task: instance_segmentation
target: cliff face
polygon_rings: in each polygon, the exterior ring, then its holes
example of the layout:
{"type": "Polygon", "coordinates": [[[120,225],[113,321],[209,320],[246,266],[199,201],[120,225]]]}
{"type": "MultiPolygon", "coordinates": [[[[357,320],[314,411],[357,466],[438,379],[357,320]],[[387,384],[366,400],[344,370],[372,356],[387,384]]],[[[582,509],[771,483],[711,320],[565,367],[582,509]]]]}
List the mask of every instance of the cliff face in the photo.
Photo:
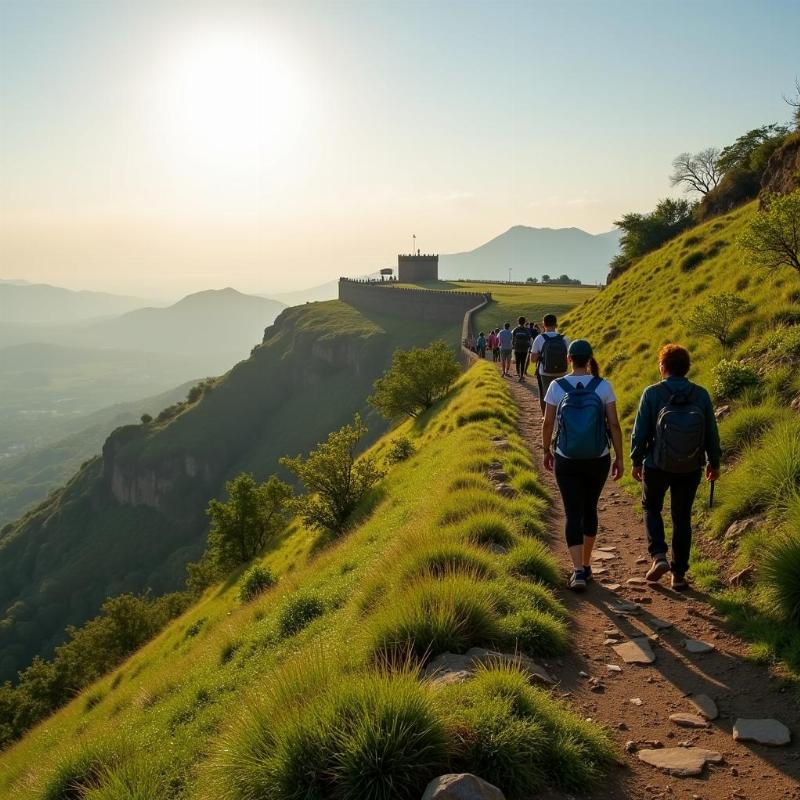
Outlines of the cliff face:
{"type": "Polygon", "coordinates": [[[762,191],[762,196],[770,194],[787,194],[800,188],[800,131],[792,136],[777,150],[771,156],[761,181],[762,191]]]}

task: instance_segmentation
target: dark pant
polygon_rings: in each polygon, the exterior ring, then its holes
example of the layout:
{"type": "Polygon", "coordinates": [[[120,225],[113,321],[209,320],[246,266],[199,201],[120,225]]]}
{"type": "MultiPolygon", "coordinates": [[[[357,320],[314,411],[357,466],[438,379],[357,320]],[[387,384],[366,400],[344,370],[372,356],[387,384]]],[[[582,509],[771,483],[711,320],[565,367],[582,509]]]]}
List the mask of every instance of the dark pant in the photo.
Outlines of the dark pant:
{"type": "Polygon", "coordinates": [[[668,553],[662,512],[666,491],[670,489],[670,503],[672,522],[672,557],[671,568],[673,573],[682,577],[688,570],[692,536],[691,519],[692,506],[701,480],[701,469],[686,473],[673,473],[646,466],[643,474],[642,493],[642,501],[649,552],[653,557],[668,553]]]}
{"type": "Polygon", "coordinates": [[[595,537],[598,529],[597,505],[610,470],[610,454],[594,459],[570,459],[557,454],[555,458],[554,473],[563,501],[566,519],[565,535],[568,547],[582,545],[584,536],[595,537]]]}
{"type": "Polygon", "coordinates": [[[522,377],[525,373],[525,366],[528,355],[528,351],[515,351],[515,361],[516,369],[518,376],[522,377]]]}

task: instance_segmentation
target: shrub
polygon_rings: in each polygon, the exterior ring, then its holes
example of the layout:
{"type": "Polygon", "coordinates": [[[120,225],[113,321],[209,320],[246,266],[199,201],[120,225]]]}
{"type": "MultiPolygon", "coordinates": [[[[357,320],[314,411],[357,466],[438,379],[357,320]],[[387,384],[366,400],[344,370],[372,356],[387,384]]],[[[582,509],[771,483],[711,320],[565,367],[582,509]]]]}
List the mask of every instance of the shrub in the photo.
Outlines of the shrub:
{"type": "Polygon", "coordinates": [[[227,501],[223,502],[213,498],[209,503],[207,513],[211,521],[208,539],[208,551],[210,557],[220,570],[228,570],[255,557],[287,524],[292,508],[293,489],[274,475],[259,485],[250,473],[241,473],[226,484],[227,501]]]}
{"type": "Polygon", "coordinates": [[[392,418],[403,415],[416,416],[446,394],[459,375],[460,370],[450,346],[443,341],[437,341],[425,348],[416,348],[406,351],[396,349],[390,369],[374,383],[374,391],[369,400],[385,417],[392,418]]]}
{"type": "Polygon", "coordinates": [[[747,252],[756,264],[766,269],[773,270],[786,266],[800,272],[800,190],[797,190],[788,195],[767,197],[766,207],[752,219],[747,229],[739,238],[740,247],[747,252]]]}
{"type": "Polygon", "coordinates": [[[720,426],[720,441],[724,458],[729,459],[739,454],[747,447],[755,443],[775,422],[777,410],[770,406],[756,406],[754,407],[743,407],[722,422],[720,426]]]}
{"type": "Polygon", "coordinates": [[[716,397],[732,399],[736,397],[747,387],[756,385],[759,381],[757,373],[750,367],[739,362],[735,362],[725,359],[721,359],[713,371],[714,380],[713,385],[713,391],[716,397]]]}
{"type": "Polygon", "coordinates": [[[705,259],[705,254],[701,251],[693,251],[685,256],[680,263],[680,270],[685,273],[690,272],[697,268],[705,259]]]}
{"type": "Polygon", "coordinates": [[[374,617],[368,636],[368,651],[372,659],[394,665],[403,665],[410,656],[420,662],[444,652],[464,653],[472,646],[487,645],[496,639],[498,631],[494,599],[485,585],[467,577],[453,576],[442,580],[422,579],[408,586],[405,592],[394,600],[374,617]]]}
{"type": "Polygon", "coordinates": [[[427,783],[447,766],[447,736],[425,687],[409,675],[353,675],[344,676],[335,686],[322,687],[315,693],[292,699],[273,696],[287,690],[267,687],[268,702],[249,710],[224,743],[214,767],[219,779],[215,794],[221,800],[254,800],[265,796],[277,800],[327,800],[334,797],[344,800],[411,800],[420,797],[427,783]]]}
{"type": "Polygon", "coordinates": [[[457,527],[458,535],[465,540],[480,546],[498,545],[509,548],[515,544],[516,537],[506,517],[495,511],[483,511],[485,512],[474,513],[457,527]]]}
{"type": "Polygon", "coordinates": [[[507,644],[531,656],[552,656],[565,651],[568,637],[565,625],[548,613],[535,609],[528,609],[504,617],[500,622],[501,634],[507,644]]]}
{"type": "MultiPolygon", "coordinates": [[[[800,626],[800,527],[770,539],[766,544],[766,549],[760,561],[758,571],[759,580],[766,589],[775,608],[785,621],[800,626]]],[[[795,502],[800,506],[800,495],[795,502]]]]}
{"type": "Polygon", "coordinates": [[[561,571],[555,559],[545,544],[536,540],[522,542],[514,547],[507,556],[506,564],[510,572],[529,578],[542,581],[551,585],[556,585],[560,583],[561,571]]]}
{"type": "Polygon", "coordinates": [[[412,555],[403,569],[404,577],[409,578],[425,577],[444,578],[459,573],[466,574],[482,578],[495,576],[496,570],[490,559],[483,553],[467,546],[456,543],[445,543],[430,546],[412,555]]]}
{"type": "Polygon", "coordinates": [[[143,425],[147,425],[153,421],[153,417],[149,414],[145,413],[141,415],[140,420],[143,425]]]}
{"type": "Polygon", "coordinates": [[[305,486],[308,494],[300,500],[301,513],[307,525],[314,528],[330,531],[338,535],[342,534],[351,515],[372,487],[384,476],[373,456],[365,456],[356,460],[357,446],[367,430],[356,413],[353,425],[346,425],[329,435],[326,441],[309,453],[308,457],[282,458],[281,463],[295,473],[305,486]]]}
{"type": "Polygon", "coordinates": [[[108,747],[92,747],[85,746],[69,751],[59,759],[45,780],[41,795],[41,800],[82,800],[86,792],[100,785],[103,772],[110,762],[114,760],[114,755],[108,747]]]}
{"type": "Polygon", "coordinates": [[[439,517],[440,521],[445,524],[458,522],[471,516],[481,514],[485,512],[501,512],[504,507],[504,500],[487,488],[478,490],[462,490],[452,493],[441,509],[439,517]]]}
{"type": "Polygon", "coordinates": [[[686,322],[689,333],[711,336],[719,342],[723,348],[728,348],[731,343],[731,329],[734,323],[744,312],[748,305],[744,298],[729,292],[712,295],[694,307],[686,322]]]}
{"type": "Polygon", "coordinates": [[[400,436],[393,439],[385,458],[386,463],[393,464],[406,460],[416,451],[413,443],[409,437],[405,436],[400,436]]]}
{"type": "Polygon", "coordinates": [[[296,593],[285,602],[279,614],[278,623],[280,634],[285,637],[296,634],[325,612],[325,606],[322,600],[314,594],[306,593],[296,593]]]}
{"type": "Polygon", "coordinates": [[[246,571],[242,578],[240,583],[239,598],[241,602],[246,603],[250,601],[262,593],[276,584],[277,580],[272,571],[267,568],[257,564],[246,571]]]}

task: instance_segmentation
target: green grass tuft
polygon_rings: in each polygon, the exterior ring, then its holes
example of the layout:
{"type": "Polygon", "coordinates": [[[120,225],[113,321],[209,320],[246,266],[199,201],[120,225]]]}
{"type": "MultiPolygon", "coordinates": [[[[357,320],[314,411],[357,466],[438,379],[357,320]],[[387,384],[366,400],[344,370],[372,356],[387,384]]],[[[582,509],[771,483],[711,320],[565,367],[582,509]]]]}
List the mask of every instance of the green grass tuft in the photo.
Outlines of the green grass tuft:
{"type": "Polygon", "coordinates": [[[325,605],[321,598],[311,593],[305,592],[299,592],[289,597],[283,606],[278,619],[279,632],[284,637],[296,634],[317,618],[325,613],[325,605]]]}
{"type": "Polygon", "coordinates": [[[502,505],[496,510],[474,513],[457,526],[456,531],[458,536],[465,541],[481,546],[498,545],[509,548],[516,544],[517,538],[508,519],[501,513],[502,505]]]}
{"type": "Polygon", "coordinates": [[[508,570],[512,573],[553,585],[561,583],[561,570],[555,558],[546,545],[539,541],[529,540],[516,545],[508,555],[505,562],[508,570]]]}

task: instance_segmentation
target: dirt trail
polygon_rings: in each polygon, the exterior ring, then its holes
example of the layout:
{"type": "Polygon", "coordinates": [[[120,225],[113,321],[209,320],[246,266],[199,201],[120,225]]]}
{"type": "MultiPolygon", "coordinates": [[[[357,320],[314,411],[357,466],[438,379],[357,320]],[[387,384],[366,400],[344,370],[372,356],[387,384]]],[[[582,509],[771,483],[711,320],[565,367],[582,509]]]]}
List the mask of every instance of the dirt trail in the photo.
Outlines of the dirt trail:
{"type": "MultiPolygon", "coordinates": [[[[600,529],[596,546],[612,548],[613,557],[595,565],[605,570],[583,595],[560,592],[572,618],[574,650],[551,667],[560,684],[560,692],[587,717],[609,726],[618,744],[622,763],[595,797],[624,800],[667,798],[694,800],[768,800],[800,797],[800,710],[776,675],[744,659],[745,647],[697,590],[677,595],[668,588],[668,575],[659,587],[628,585],[627,579],[643,577],[649,561],[643,527],[634,502],[609,478],[600,502],[600,529]],[[636,742],[641,750],[649,748],[648,741],[674,748],[685,742],[723,754],[723,764],[706,766],[701,777],[674,777],[641,761],[634,752],[625,752],[627,742],[636,742]],[[738,718],[776,718],[791,728],[793,741],[790,746],[774,747],[737,742],[732,739],[733,723],[738,718]],[[669,720],[670,714],[680,712],[697,713],[689,699],[701,693],[710,696],[718,706],[719,716],[704,729],[686,729],[669,720]],[[605,640],[611,638],[623,643],[635,636],[658,636],[651,644],[656,661],[650,665],[626,664],[605,640]],[[714,645],[713,653],[691,654],[685,648],[684,639],[697,639],[714,645]],[[621,600],[639,603],[640,613],[619,616],[612,607],[621,600]],[[653,616],[672,623],[672,628],[657,630],[649,623],[653,616]],[[609,671],[608,664],[621,666],[621,672],[609,671]]],[[[541,416],[533,377],[524,384],[508,379],[512,395],[520,410],[519,432],[533,451],[536,465],[541,464],[540,435],[541,416]]],[[[563,509],[552,474],[539,470],[556,500],[552,520],[552,547],[566,569],[569,561],[563,537],[563,509]]]]}

